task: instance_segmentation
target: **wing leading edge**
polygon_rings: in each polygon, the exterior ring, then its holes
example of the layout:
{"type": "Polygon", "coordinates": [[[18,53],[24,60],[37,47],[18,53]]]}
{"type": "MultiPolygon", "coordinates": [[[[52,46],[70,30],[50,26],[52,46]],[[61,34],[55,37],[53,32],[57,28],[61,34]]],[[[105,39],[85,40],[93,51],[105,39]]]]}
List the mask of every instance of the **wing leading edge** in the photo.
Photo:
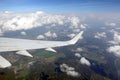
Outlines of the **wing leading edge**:
{"type": "Polygon", "coordinates": [[[22,50],[38,49],[42,49],[46,48],[44,49],[49,48],[58,47],[71,45],[75,44],[78,40],[82,38],[83,31],[82,31],[71,40],[67,41],[49,41],[35,40],[31,40],[21,39],[7,38],[0,38],[0,52],[15,51],[22,51],[20,50],[24,51],[22,50]]]}
{"type": "MultiPolygon", "coordinates": [[[[0,38],[0,52],[16,51],[18,51],[17,54],[28,56],[32,57],[33,56],[29,54],[26,50],[35,49],[45,49],[50,51],[54,51],[54,52],[56,51],[51,48],[56,47],[58,47],[72,45],[76,43],[79,39],[83,39],[82,38],[83,31],[82,31],[72,39],[68,41],[49,41],[35,40],[31,40],[21,39],[7,38],[0,38]]],[[[1,59],[4,59],[4,62],[5,60],[7,64],[8,62],[8,68],[10,65],[10,63],[3,58],[4,57],[0,58],[0,66],[1,64],[1,59]]]]}

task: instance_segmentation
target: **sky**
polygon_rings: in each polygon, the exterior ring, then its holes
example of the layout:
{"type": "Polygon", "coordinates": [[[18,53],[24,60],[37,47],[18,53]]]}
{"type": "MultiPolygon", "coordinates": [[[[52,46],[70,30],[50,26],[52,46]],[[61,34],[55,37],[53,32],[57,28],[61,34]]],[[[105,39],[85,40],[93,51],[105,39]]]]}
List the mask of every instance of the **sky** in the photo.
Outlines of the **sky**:
{"type": "Polygon", "coordinates": [[[39,11],[54,12],[64,12],[62,13],[67,12],[77,13],[80,12],[119,12],[120,10],[120,0],[0,0],[0,11],[10,11],[25,12],[39,11]]]}

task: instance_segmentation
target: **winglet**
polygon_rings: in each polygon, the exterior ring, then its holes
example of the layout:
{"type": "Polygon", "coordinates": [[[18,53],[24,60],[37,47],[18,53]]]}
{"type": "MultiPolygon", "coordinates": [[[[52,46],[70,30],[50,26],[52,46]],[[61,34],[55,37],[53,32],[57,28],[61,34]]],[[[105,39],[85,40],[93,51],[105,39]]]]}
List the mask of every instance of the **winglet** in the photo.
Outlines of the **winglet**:
{"type": "Polygon", "coordinates": [[[70,44],[75,44],[78,40],[84,38],[82,36],[84,31],[82,31],[72,39],[69,41],[67,42],[70,44]]]}

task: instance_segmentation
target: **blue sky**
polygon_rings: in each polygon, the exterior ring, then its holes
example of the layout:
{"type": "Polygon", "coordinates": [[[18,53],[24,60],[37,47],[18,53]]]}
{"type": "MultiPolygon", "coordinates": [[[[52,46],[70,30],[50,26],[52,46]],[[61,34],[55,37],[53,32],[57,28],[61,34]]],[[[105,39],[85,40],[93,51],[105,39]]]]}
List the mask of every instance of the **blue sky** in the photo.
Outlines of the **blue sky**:
{"type": "Polygon", "coordinates": [[[70,12],[74,13],[83,12],[119,12],[120,10],[120,0],[0,0],[0,11],[12,11],[29,12],[36,11],[41,10],[39,11],[54,12],[70,12]]]}

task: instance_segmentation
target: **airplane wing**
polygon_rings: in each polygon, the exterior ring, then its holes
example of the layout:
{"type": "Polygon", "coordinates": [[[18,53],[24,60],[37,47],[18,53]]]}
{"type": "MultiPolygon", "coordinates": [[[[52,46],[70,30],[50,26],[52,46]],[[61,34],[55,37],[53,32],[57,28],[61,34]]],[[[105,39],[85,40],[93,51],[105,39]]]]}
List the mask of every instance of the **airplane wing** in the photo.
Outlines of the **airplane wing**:
{"type": "Polygon", "coordinates": [[[32,55],[31,55],[25,50],[38,49],[45,49],[50,51],[57,52],[53,49],[51,48],[57,47],[66,46],[75,44],[79,39],[83,39],[82,38],[83,31],[82,31],[72,39],[68,41],[49,41],[35,40],[30,40],[22,39],[8,38],[0,38],[0,52],[14,51],[18,51],[19,52],[15,52],[18,54],[32,57],[32,55]]]}

